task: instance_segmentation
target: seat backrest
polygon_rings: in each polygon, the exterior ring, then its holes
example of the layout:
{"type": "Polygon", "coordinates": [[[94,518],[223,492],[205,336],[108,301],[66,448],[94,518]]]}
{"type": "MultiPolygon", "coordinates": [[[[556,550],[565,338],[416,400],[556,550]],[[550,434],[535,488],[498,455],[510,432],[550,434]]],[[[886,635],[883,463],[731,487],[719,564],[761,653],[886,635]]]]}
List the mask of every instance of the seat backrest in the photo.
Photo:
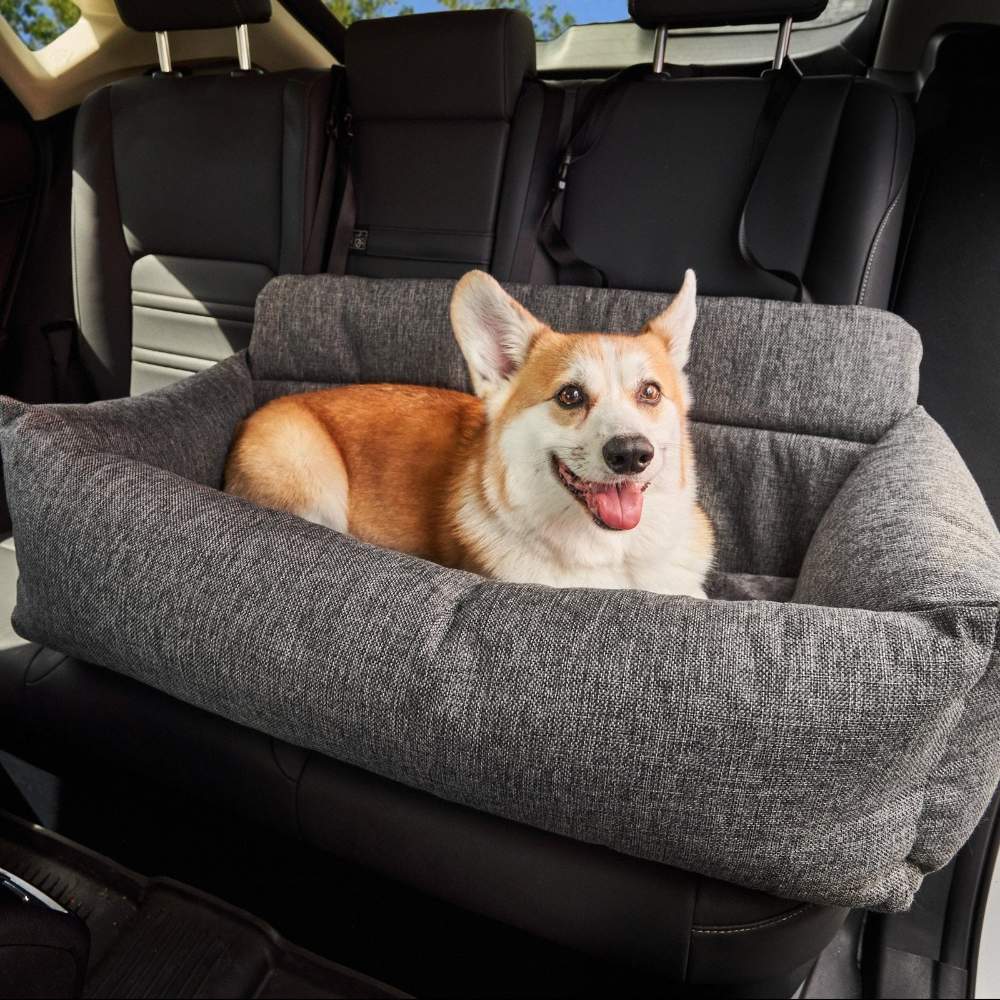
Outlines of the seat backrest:
{"type": "MultiPolygon", "coordinates": [[[[771,129],[764,123],[775,74],[759,78],[673,77],[651,70],[643,76],[630,71],[588,150],[569,166],[560,230],[575,255],[603,272],[610,286],[653,290],[678,288],[686,266],[695,268],[704,294],[791,299],[796,285],[774,272],[796,275],[815,302],[887,305],[913,143],[912,113],[903,98],[871,80],[843,77],[806,77],[793,86],[771,129]]],[[[710,0],[695,5],[683,0],[632,0],[630,12],[645,27],[774,21],[774,3],[710,0]]],[[[779,7],[790,16],[815,16],[826,5],[820,0],[783,0],[779,7]]],[[[585,117],[596,101],[578,96],[578,114],[585,117]]]]}
{"type": "MultiPolygon", "coordinates": [[[[526,82],[534,75],[535,45],[531,20],[513,10],[438,13],[356,22],[346,32],[346,58],[353,133],[350,156],[355,201],[354,238],[346,264],[347,273],[375,277],[453,277],[473,268],[489,268],[496,240],[498,212],[515,111],[526,82]]],[[[530,170],[530,157],[520,159],[525,174],[530,170]]]]}
{"type": "Polygon", "coordinates": [[[984,32],[957,32],[944,40],[937,54],[936,67],[919,97],[917,155],[905,243],[893,309],[919,329],[924,347],[920,401],[948,432],[974,474],[995,518],[1000,521],[1000,344],[997,316],[1000,311],[1000,124],[1000,28],[984,32]]]}
{"type": "MultiPolygon", "coordinates": [[[[321,269],[323,234],[312,227],[327,225],[326,213],[316,213],[325,156],[332,76],[324,71],[300,71],[270,75],[229,71],[213,75],[156,74],[115,83],[92,94],[81,107],[74,140],[73,214],[72,229],[75,296],[83,362],[101,399],[146,391],[206,367],[248,344],[257,293],[274,274],[321,269]]],[[[248,15],[241,5],[221,2],[176,5],[130,0],[120,6],[123,20],[145,30],[234,24],[248,15]]]]}

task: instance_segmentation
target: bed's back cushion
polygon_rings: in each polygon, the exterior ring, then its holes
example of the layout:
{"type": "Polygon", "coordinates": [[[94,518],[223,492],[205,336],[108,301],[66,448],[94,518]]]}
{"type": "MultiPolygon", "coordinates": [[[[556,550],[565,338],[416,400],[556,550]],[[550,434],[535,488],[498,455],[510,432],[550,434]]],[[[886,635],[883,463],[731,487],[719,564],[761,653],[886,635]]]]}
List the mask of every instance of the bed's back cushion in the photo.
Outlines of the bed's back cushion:
{"type": "MultiPolygon", "coordinates": [[[[693,431],[703,501],[717,530],[718,567],[725,572],[794,577],[824,509],[867,448],[916,404],[921,349],[918,334],[897,316],[868,308],[801,305],[757,300],[701,298],[689,369],[694,396],[693,431]]],[[[250,347],[250,365],[262,398],[333,382],[395,381],[470,390],[464,361],[449,327],[448,308],[453,282],[332,278],[282,277],[270,283],[258,301],[257,323],[250,347]]],[[[509,285],[507,289],[535,315],[559,331],[635,332],[671,302],[671,295],[625,290],[509,285]]]]}

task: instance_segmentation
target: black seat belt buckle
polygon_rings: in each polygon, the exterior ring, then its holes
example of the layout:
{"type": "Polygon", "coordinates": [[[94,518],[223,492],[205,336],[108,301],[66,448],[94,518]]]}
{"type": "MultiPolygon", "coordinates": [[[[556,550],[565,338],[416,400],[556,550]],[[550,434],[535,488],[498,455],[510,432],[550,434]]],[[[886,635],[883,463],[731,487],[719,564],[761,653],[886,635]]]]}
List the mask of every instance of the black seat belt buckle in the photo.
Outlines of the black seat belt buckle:
{"type": "Polygon", "coordinates": [[[556,181],[556,191],[564,191],[566,187],[568,171],[572,160],[572,156],[571,151],[567,149],[561,162],[556,181]]]}

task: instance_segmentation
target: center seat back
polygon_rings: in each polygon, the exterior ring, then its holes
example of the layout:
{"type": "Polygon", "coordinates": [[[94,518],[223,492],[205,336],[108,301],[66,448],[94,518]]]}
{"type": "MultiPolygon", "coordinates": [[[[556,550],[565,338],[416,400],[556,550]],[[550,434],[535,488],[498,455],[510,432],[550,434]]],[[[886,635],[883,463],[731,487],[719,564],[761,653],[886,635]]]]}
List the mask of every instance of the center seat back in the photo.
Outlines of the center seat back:
{"type": "MultiPolygon", "coordinates": [[[[204,368],[247,346],[258,292],[275,275],[323,270],[329,209],[317,211],[331,147],[328,134],[335,75],[329,71],[301,70],[269,74],[237,68],[235,38],[233,67],[200,76],[168,70],[114,83],[90,94],[81,107],[74,136],[72,210],[73,279],[81,361],[99,399],[147,391],[204,368]]],[[[216,28],[270,18],[269,0],[233,4],[217,0],[182,5],[143,0],[118,0],[120,16],[133,29],[157,34],[161,46],[166,30],[216,28]]]]}
{"type": "MultiPolygon", "coordinates": [[[[789,299],[801,294],[819,303],[887,305],[914,142],[911,108],[899,95],[874,81],[848,76],[802,77],[785,57],[782,69],[756,78],[671,76],[664,66],[634,67],[610,81],[578,90],[564,195],[559,198],[557,228],[573,259],[550,278],[561,283],[599,283],[581,279],[578,263],[589,266],[611,287],[666,291],[679,287],[686,267],[696,269],[702,294],[789,299]]],[[[630,0],[630,14],[643,28],[654,28],[669,53],[668,28],[765,23],[786,16],[789,22],[817,17],[826,0],[718,0],[630,0]]]]}
{"type": "Polygon", "coordinates": [[[522,93],[535,72],[535,43],[532,23],[525,15],[507,9],[463,12],[447,12],[354,22],[346,33],[346,56],[351,120],[350,170],[354,205],[346,198],[338,227],[349,226],[346,260],[332,261],[330,270],[371,277],[457,277],[472,268],[490,269],[498,234],[498,216],[502,188],[517,183],[510,170],[528,176],[531,156],[519,156],[512,169],[506,169],[509,150],[530,148],[513,124],[522,93]]]}

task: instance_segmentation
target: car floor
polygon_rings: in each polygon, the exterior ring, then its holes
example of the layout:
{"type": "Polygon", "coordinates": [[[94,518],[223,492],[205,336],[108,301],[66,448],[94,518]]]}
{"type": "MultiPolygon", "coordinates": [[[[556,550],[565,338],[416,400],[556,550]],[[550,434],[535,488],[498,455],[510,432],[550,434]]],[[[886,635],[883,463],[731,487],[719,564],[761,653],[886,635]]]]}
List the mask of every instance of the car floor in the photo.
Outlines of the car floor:
{"type": "Polygon", "coordinates": [[[657,992],[657,981],[637,971],[613,966],[429,897],[366,870],[349,865],[268,828],[122,771],[95,770],[87,766],[59,778],[0,750],[0,808],[40,824],[140,874],[173,879],[212,895],[265,921],[294,945],[417,996],[553,997],[644,996],[657,992]],[[4,796],[4,773],[10,779],[4,796]]]}

